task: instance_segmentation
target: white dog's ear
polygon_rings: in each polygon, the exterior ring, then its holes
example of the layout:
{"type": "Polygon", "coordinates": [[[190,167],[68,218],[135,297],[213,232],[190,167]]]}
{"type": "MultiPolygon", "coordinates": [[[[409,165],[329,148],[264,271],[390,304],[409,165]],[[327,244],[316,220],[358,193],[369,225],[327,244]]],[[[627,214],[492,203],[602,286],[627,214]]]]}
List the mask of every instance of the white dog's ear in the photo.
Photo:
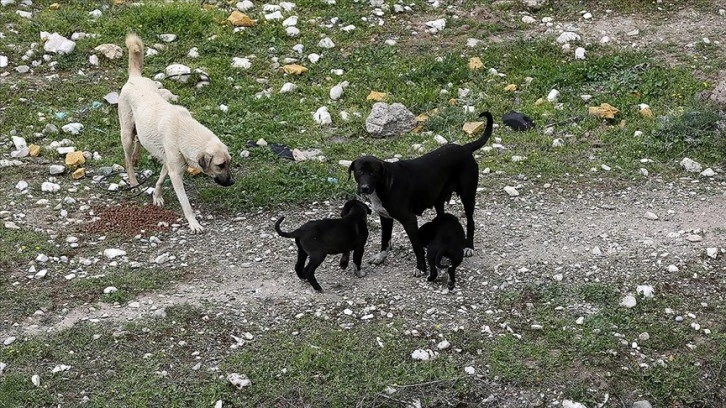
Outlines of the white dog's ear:
{"type": "Polygon", "coordinates": [[[202,170],[206,171],[211,163],[212,159],[212,155],[205,153],[204,153],[199,156],[197,160],[199,165],[202,170]]]}

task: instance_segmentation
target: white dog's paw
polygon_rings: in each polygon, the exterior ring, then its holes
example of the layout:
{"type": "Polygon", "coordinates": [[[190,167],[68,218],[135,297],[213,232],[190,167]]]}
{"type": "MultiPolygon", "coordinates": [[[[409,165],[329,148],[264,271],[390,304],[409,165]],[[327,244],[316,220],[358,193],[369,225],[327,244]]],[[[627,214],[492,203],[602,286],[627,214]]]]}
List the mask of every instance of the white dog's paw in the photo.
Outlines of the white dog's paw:
{"type": "Polygon", "coordinates": [[[153,204],[159,207],[163,207],[164,203],[164,200],[162,196],[155,193],[153,195],[153,204]]]}
{"type": "Polygon", "coordinates": [[[203,232],[204,228],[195,220],[190,220],[189,222],[189,226],[192,232],[193,233],[197,234],[203,232]]]}
{"type": "Polygon", "coordinates": [[[472,248],[465,248],[464,251],[464,255],[465,257],[469,257],[473,256],[474,252],[474,249],[472,248]]]}
{"type": "Polygon", "coordinates": [[[361,269],[354,272],[357,277],[360,278],[364,277],[368,274],[367,273],[364,269],[361,269]]]}
{"type": "Polygon", "coordinates": [[[371,259],[370,263],[376,265],[378,265],[384,262],[387,256],[388,252],[389,251],[381,251],[375,256],[371,259]]]}
{"type": "Polygon", "coordinates": [[[423,275],[423,272],[417,268],[414,268],[413,271],[413,276],[417,278],[423,275]]]}

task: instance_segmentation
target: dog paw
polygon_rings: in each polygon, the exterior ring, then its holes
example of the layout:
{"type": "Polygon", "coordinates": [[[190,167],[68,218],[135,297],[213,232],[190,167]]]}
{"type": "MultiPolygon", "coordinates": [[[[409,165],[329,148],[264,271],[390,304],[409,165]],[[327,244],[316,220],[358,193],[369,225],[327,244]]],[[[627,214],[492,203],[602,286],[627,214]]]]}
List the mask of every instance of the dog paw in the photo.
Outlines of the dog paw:
{"type": "Polygon", "coordinates": [[[371,264],[378,265],[384,262],[387,256],[388,251],[380,251],[370,262],[371,264]]]}
{"type": "Polygon", "coordinates": [[[356,271],[355,270],[355,275],[359,278],[365,277],[367,274],[367,272],[365,270],[361,269],[356,271]]]}
{"type": "Polygon", "coordinates": [[[413,271],[413,276],[417,278],[423,276],[424,272],[417,268],[416,267],[413,271]]]}
{"type": "Polygon", "coordinates": [[[474,249],[472,248],[465,248],[464,251],[464,255],[465,257],[469,257],[473,256],[474,252],[474,249]]]}
{"type": "Polygon", "coordinates": [[[194,233],[195,234],[202,233],[204,229],[196,220],[189,222],[189,226],[193,234],[194,233]]]}
{"type": "Polygon", "coordinates": [[[163,207],[164,203],[164,201],[163,197],[159,196],[158,197],[155,193],[153,196],[153,204],[159,207],[163,207]]]}

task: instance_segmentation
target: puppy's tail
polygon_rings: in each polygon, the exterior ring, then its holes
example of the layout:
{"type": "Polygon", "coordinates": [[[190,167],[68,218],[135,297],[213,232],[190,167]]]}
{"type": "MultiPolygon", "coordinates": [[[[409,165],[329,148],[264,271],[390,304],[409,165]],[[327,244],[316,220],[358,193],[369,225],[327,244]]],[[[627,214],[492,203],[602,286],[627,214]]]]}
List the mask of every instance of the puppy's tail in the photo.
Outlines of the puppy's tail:
{"type": "Polygon", "coordinates": [[[480,118],[486,117],[487,123],[484,131],[482,135],[478,140],[465,144],[464,147],[468,148],[472,152],[476,151],[485,145],[490,137],[492,133],[493,129],[493,117],[489,111],[486,111],[480,114],[480,118]]]}
{"type": "Polygon", "coordinates": [[[278,234],[283,237],[288,238],[296,238],[296,236],[292,233],[288,233],[281,230],[280,226],[283,221],[286,217],[282,216],[276,221],[275,225],[275,229],[278,234]]]}
{"type": "Polygon", "coordinates": [[[129,77],[137,76],[141,76],[143,67],[143,60],[144,46],[142,41],[136,34],[132,33],[127,35],[125,43],[129,53],[128,68],[128,73],[129,77]]]}

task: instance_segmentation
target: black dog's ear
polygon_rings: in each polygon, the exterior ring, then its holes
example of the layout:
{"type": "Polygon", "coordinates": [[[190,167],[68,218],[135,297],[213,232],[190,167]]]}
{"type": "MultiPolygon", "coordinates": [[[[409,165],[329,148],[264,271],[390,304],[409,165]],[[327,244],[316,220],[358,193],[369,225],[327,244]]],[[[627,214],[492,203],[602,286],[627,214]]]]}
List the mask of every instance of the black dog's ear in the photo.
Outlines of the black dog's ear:
{"type": "Polygon", "coordinates": [[[212,160],[212,156],[208,154],[204,153],[199,156],[197,160],[199,165],[201,169],[206,171],[212,160]]]}
{"type": "Polygon", "coordinates": [[[354,171],[355,159],[350,165],[348,169],[348,181],[350,180],[352,172],[354,171]]]}

